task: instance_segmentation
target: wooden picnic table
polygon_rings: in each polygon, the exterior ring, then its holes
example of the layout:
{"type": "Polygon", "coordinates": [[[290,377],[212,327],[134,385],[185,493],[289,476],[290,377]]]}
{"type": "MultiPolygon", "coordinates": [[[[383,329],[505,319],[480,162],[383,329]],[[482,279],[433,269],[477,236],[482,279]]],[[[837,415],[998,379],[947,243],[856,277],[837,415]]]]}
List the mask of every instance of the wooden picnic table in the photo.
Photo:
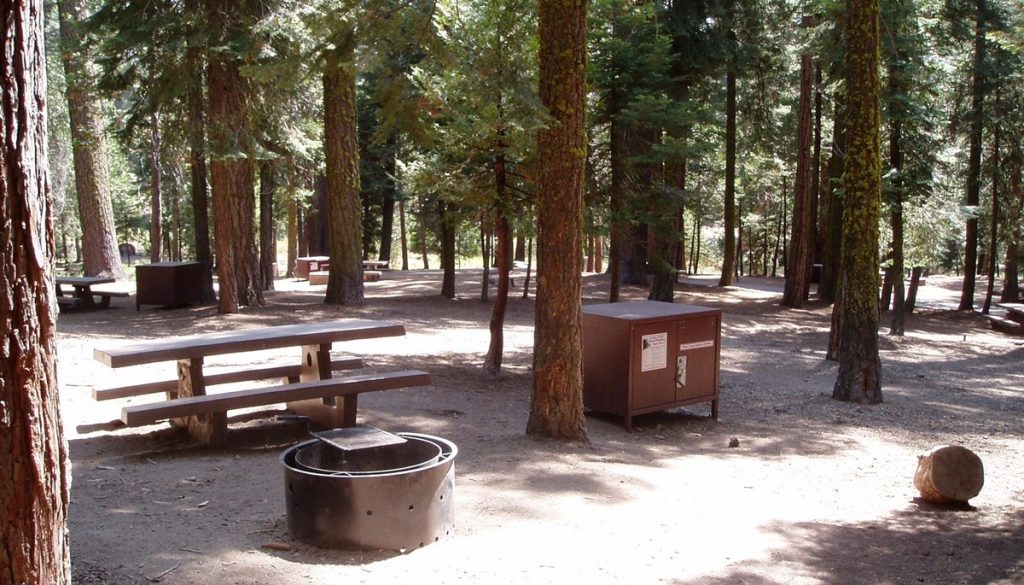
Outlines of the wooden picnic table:
{"type": "Polygon", "coordinates": [[[1024,324],[1024,303],[1004,302],[1006,303],[997,303],[997,306],[1006,310],[1009,319],[1018,323],[1024,324]]]}
{"type": "Polygon", "coordinates": [[[377,270],[386,270],[389,265],[389,261],[377,260],[362,260],[362,265],[364,269],[377,270]]]}
{"type": "Polygon", "coordinates": [[[308,279],[310,272],[325,270],[325,266],[329,265],[329,256],[321,256],[305,256],[296,258],[294,273],[296,279],[308,279]]]}
{"type": "Polygon", "coordinates": [[[62,286],[69,286],[73,288],[72,302],[68,304],[69,308],[81,308],[85,309],[108,308],[111,296],[128,296],[128,292],[100,291],[93,291],[91,287],[101,284],[114,283],[115,279],[111,277],[89,276],[57,276],[55,280],[56,284],[56,292],[60,305],[60,298],[67,298],[62,286]],[[96,302],[95,297],[99,297],[100,301],[96,302]]]}
{"type": "MultiPolygon", "coordinates": [[[[225,443],[227,434],[227,411],[232,409],[286,403],[292,411],[328,426],[353,426],[356,421],[357,395],[363,392],[430,384],[429,374],[416,370],[332,378],[332,370],[339,369],[332,361],[330,350],[334,342],[405,335],[405,327],[397,323],[359,319],[348,319],[212,333],[147,341],[109,348],[95,348],[94,358],[112,368],[132,366],[167,361],[177,361],[177,381],[170,388],[163,382],[130,386],[136,394],[166,391],[166,399],[160,402],[123,407],[121,421],[131,427],[169,419],[178,426],[185,426],[193,436],[206,443],[220,445],[225,443]],[[203,370],[205,357],[298,346],[301,361],[293,367],[256,368],[232,374],[205,375],[203,370]],[[207,386],[218,383],[265,379],[284,376],[286,384],[207,395],[207,386]]],[[[126,395],[124,389],[110,389],[118,398],[126,395]]]]}

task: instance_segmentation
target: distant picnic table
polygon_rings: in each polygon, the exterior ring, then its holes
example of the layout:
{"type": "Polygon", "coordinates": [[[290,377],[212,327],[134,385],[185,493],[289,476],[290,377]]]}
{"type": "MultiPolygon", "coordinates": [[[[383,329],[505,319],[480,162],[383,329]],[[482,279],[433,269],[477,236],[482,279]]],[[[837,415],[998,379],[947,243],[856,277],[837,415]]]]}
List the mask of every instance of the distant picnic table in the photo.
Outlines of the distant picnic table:
{"type": "Polygon", "coordinates": [[[112,283],[116,281],[113,277],[98,276],[57,276],[55,280],[58,305],[63,309],[86,309],[109,308],[111,297],[127,297],[129,293],[121,291],[95,291],[91,288],[96,285],[112,283]],[[64,285],[74,288],[71,296],[65,296],[64,285]],[[98,296],[99,302],[95,301],[98,296]]]}
{"type": "Polygon", "coordinates": [[[122,409],[121,420],[126,426],[139,426],[165,420],[186,428],[198,440],[213,445],[224,445],[227,438],[227,410],[284,403],[291,410],[326,426],[345,427],[356,425],[357,395],[364,392],[428,385],[431,377],[426,372],[415,370],[348,376],[332,378],[332,370],[360,368],[363,362],[356,357],[332,361],[330,350],[334,342],[405,335],[404,326],[395,323],[362,319],[349,319],[204,334],[148,341],[115,347],[94,349],[94,358],[112,368],[168,361],[177,361],[177,379],[94,390],[94,398],[101,400],[165,392],[165,399],[157,402],[126,406],[122,409]],[[249,368],[241,371],[205,376],[203,369],[205,357],[279,348],[296,347],[301,349],[299,362],[293,365],[249,368]],[[283,378],[283,385],[207,394],[207,386],[225,383],[283,378]]]}
{"type": "Polygon", "coordinates": [[[993,315],[988,316],[991,327],[996,330],[1005,333],[1017,335],[1024,335],[1024,303],[1018,303],[1009,302],[1005,303],[998,303],[995,305],[1007,311],[1005,318],[993,315]]]}

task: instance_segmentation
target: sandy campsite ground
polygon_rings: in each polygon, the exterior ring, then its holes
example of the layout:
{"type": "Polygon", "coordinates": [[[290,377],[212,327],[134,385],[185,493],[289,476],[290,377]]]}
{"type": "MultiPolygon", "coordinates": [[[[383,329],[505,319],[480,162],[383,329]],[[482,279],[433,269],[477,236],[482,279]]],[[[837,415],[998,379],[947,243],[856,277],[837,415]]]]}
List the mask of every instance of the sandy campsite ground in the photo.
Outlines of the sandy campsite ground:
{"type": "MultiPolygon", "coordinates": [[[[705,405],[636,418],[633,434],[609,417],[588,416],[589,447],[525,438],[529,400],[533,305],[514,288],[506,326],[505,372],[497,381],[480,376],[491,304],[479,303],[479,271],[459,271],[459,301],[442,299],[438,271],[388,272],[382,282],[367,284],[367,306],[357,310],[323,305],[323,288],[284,278],[264,307],[222,317],[211,307],[134,310],[134,299],[115,299],[113,310],[59,316],[59,381],[73,467],[70,531],[76,584],[177,584],[612,583],[779,584],[1024,583],[1024,340],[991,332],[982,317],[949,311],[958,297],[958,280],[930,277],[904,339],[881,338],[886,403],[870,407],[830,400],[837,365],[824,359],[830,309],[814,303],[804,310],[781,310],[781,280],[745,278],[729,289],[712,288],[713,278],[687,280],[676,301],[724,308],[721,418],[713,423],[705,405]],[[280,452],[308,435],[300,423],[261,418],[234,424],[230,449],[210,449],[163,425],[115,431],[78,432],[78,425],[113,420],[127,401],[94,402],[91,387],[173,377],[170,364],[110,370],[92,358],[92,349],[138,339],[346,317],[394,320],[406,324],[407,337],[337,344],[334,350],[363,357],[371,368],[429,370],[434,380],[430,387],[367,394],[360,401],[360,422],[392,431],[415,431],[444,437],[456,443],[456,537],[403,554],[320,550],[293,540],[287,532],[280,452]],[[912,481],[917,454],[944,442],[963,444],[983,457],[987,483],[969,509],[942,509],[916,502],[912,481]]],[[[262,352],[207,361],[225,367],[294,360],[283,352],[262,352]]],[[[606,276],[587,275],[585,303],[604,301],[606,276]]],[[[642,299],[645,291],[630,289],[628,296],[642,299]]]]}

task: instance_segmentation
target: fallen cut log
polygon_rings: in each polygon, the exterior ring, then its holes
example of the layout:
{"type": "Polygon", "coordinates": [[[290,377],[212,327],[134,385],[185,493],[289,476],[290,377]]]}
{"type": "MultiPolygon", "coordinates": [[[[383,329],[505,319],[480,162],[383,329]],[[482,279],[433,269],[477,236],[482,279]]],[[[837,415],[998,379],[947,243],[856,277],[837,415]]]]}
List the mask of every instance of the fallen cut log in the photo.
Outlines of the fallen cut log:
{"type": "Polygon", "coordinates": [[[918,465],[914,478],[914,485],[920,492],[922,499],[929,502],[942,504],[965,503],[979,493],[984,483],[984,473],[982,461],[979,456],[965,447],[953,445],[937,446],[926,454],[918,456],[918,465]]]}

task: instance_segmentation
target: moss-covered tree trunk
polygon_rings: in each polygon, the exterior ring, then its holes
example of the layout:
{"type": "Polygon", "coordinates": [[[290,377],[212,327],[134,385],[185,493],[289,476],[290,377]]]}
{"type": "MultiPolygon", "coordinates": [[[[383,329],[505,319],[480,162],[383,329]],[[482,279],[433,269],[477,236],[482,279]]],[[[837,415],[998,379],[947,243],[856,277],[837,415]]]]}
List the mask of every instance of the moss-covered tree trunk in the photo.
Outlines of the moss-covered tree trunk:
{"type": "Polygon", "coordinates": [[[3,77],[0,134],[0,287],[0,452],[0,585],[44,584],[63,585],[70,582],[70,562],[67,523],[70,476],[68,452],[62,429],[56,373],[56,318],[53,281],[55,248],[48,180],[46,115],[42,108],[46,101],[43,1],[0,3],[3,48],[0,52],[0,73],[3,77]]]}
{"type": "Polygon", "coordinates": [[[843,401],[875,403],[882,401],[881,368],[878,350],[878,298],[880,193],[881,183],[879,38],[879,0],[847,0],[847,42],[845,59],[847,87],[847,149],[843,179],[844,195],[843,239],[841,265],[843,280],[840,298],[839,369],[832,397],[843,401]]]}
{"type": "Polygon", "coordinates": [[[354,39],[351,30],[336,48],[327,55],[323,75],[324,127],[327,203],[329,223],[330,271],[325,301],[331,304],[361,307],[364,303],[364,287],[362,279],[361,249],[362,235],[358,139],[357,134],[356,77],[354,67],[354,39]]]}
{"type": "Polygon", "coordinates": [[[82,236],[82,257],[84,274],[89,276],[107,274],[119,280],[126,278],[126,273],[121,263],[117,244],[109,179],[106,138],[101,104],[89,72],[90,61],[88,48],[82,43],[77,28],[87,16],[83,0],[61,0],[58,4],[60,32],[75,173],[75,185],[82,236]]]}
{"type": "Polygon", "coordinates": [[[585,162],[587,151],[585,128],[587,47],[586,42],[587,0],[539,0],[540,97],[552,118],[538,136],[539,179],[538,184],[538,272],[533,369],[533,389],[527,434],[579,441],[587,441],[582,395],[581,293],[582,289],[582,208],[585,162]]]}
{"type": "Polygon", "coordinates": [[[781,305],[788,307],[797,308],[802,307],[808,296],[812,256],[811,217],[812,169],[812,84],[813,67],[810,54],[801,55],[801,75],[798,119],[797,160],[790,252],[787,257],[784,293],[781,305]]]}
{"type": "MultiPolygon", "coordinates": [[[[211,155],[210,174],[217,255],[217,270],[219,290],[219,313],[237,313],[241,305],[260,305],[264,303],[259,278],[254,226],[256,214],[254,172],[250,157],[249,98],[249,82],[241,75],[242,59],[225,51],[210,53],[207,73],[211,155]]],[[[214,36],[214,43],[227,43],[226,39],[241,32],[244,9],[230,0],[206,0],[207,18],[214,36]]]]}

